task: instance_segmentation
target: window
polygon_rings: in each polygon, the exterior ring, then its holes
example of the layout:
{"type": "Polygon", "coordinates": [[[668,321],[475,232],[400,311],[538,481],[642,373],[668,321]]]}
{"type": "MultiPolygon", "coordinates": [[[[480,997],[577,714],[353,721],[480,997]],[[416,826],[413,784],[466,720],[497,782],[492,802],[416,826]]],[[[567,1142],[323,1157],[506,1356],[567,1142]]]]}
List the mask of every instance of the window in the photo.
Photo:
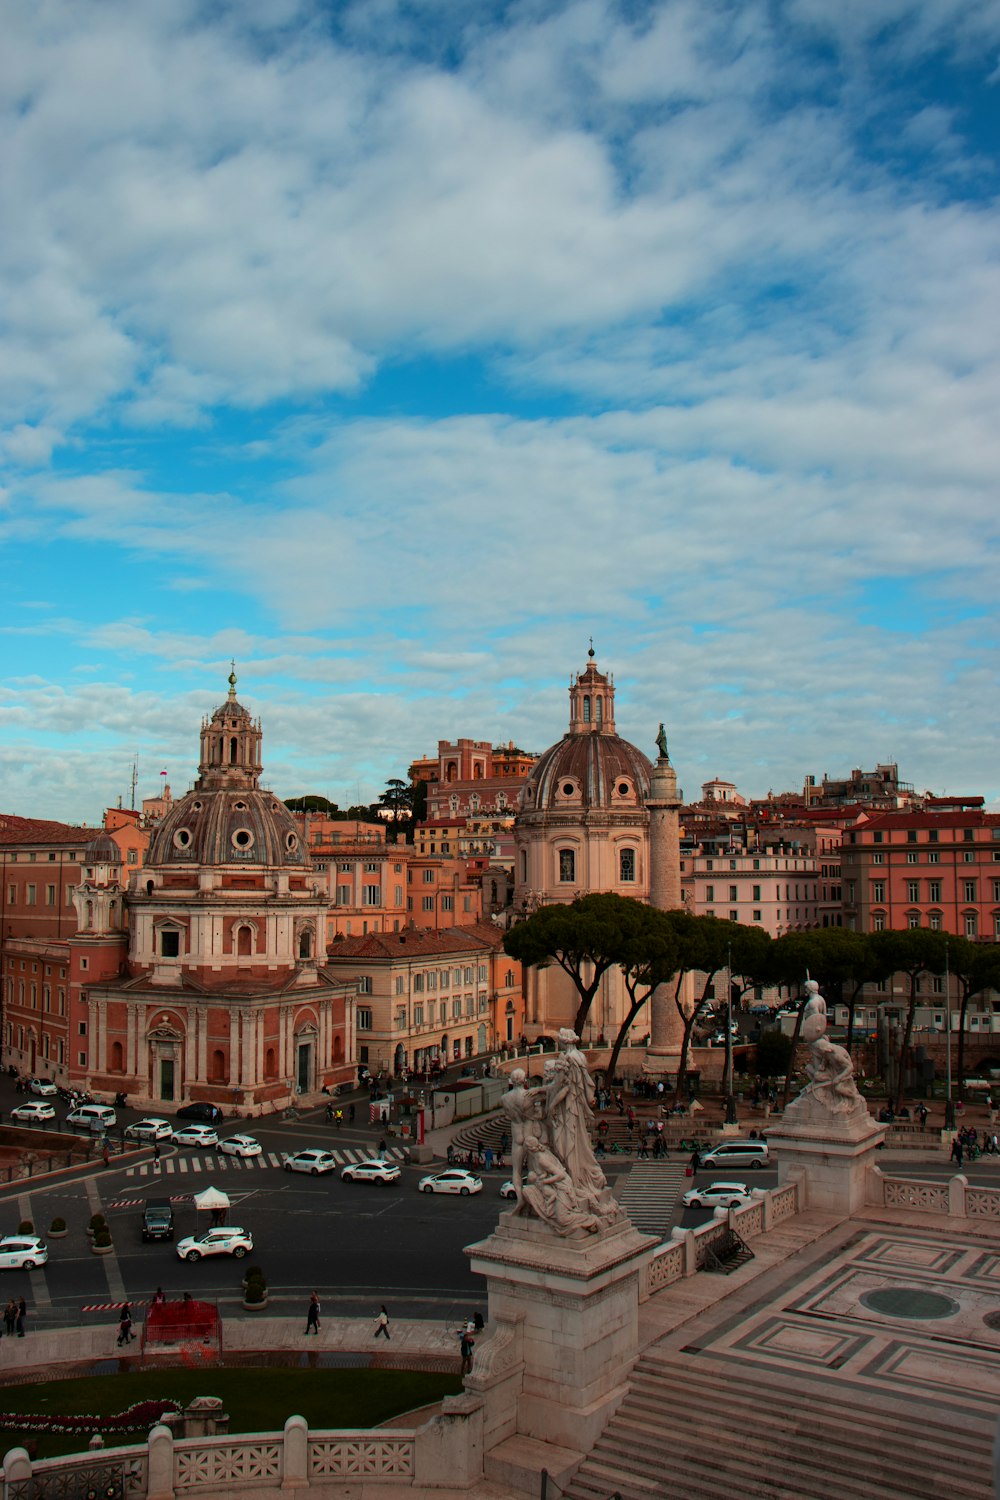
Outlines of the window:
{"type": "Polygon", "coordinates": [[[36,903],[36,886],[33,884],[29,884],[26,889],[26,904],[33,907],[36,903]]]}
{"type": "Polygon", "coordinates": [[[967,828],[963,830],[963,838],[965,842],[974,842],[974,830],[971,828],[967,828]]]}
{"type": "Polygon", "coordinates": [[[415,1027],[423,1026],[424,1022],[424,1008],[422,1004],[417,1004],[414,1006],[413,1021],[415,1027]]]}
{"type": "Polygon", "coordinates": [[[84,1037],[87,1035],[87,1024],[84,1020],[78,1023],[78,1032],[79,1036],[84,1037]]]}
{"type": "Polygon", "coordinates": [[[919,891],[919,881],[912,880],[907,882],[907,900],[911,903],[916,903],[920,900],[919,891]]]}
{"type": "Polygon", "coordinates": [[[940,902],[942,898],[942,882],[939,880],[931,880],[928,884],[928,892],[929,900],[936,903],[940,902]]]}
{"type": "Polygon", "coordinates": [[[619,878],[622,883],[633,883],[635,879],[635,851],[631,849],[621,849],[620,854],[620,862],[619,878]]]}
{"type": "Polygon", "coordinates": [[[434,972],[429,972],[426,976],[427,989],[432,991],[437,988],[437,974],[434,972]]]}
{"type": "Polygon", "coordinates": [[[466,966],[463,971],[463,983],[467,985],[473,983],[474,973],[472,966],[466,966]]]}
{"type": "Polygon", "coordinates": [[[920,916],[919,912],[911,912],[907,914],[907,925],[909,929],[918,929],[920,926],[920,916]]]}
{"type": "Polygon", "coordinates": [[[729,900],[734,903],[738,898],[738,889],[736,885],[729,885],[729,900]]]}
{"type": "Polygon", "coordinates": [[[974,880],[964,880],[964,900],[969,903],[977,901],[977,882],[974,880]]]}
{"type": "Polygon", "coordinates": [[[461,999],[457,998],[452,1001],[452,1016],[453,1020],[458,1020],[461,1018],[462,1010],[462,1004],[461,999]]]}
{"type": "Polygon", "coordinates": [[[940,864],[940,855],[938,851],[930,851],[927,856],[929,864],[940,864]]]}
{"type": "Polygon", "coordinates": [[[994,880],[992,884],[993,890],[993,902],[1000,902],[1000,881],[994,880]]]}
{"type": "Polygon", "coordinates": [[[379,868],[379,864],[376,862],[365,862],[363,867],[365,872],[369,873],[378,872],[379,868]]]}
{"type": "Polygon", "coordinates": [[[367,1007],[359,1007],[356,1012],[357,1022],[357,1029],[368,1031],[372,1029],[372,1010],[367,1007]]]}
{"type": "Polygon", "coordinates": [[[352,890],[350,885],[345,884],[337,886],[337,903],[341,905],[346,905],[351,904],[352,890]]]}
{"type": "Polygon", "coordinates": [[[964,919],[964,930],[966,938],[975,938],[978,934],[978,917],[976,913],[966,913],[964,919]]]}
{"type": "Polygon", "coordinates": [[[907,835],[907,842],[912,843],[917,843],[917,830],[908,830],[907,835]]]}
{"type": "Polygon", "coordinates": [[[425,868],[422,872],[422,877],[423,883],[432,883],[434,879],[434,870],[431,868],[425,868]]]}
{"type": "Polygon", "coordinates": [[[885,929],[885,912],[874,912],[872,918],[872,926],[874,931],[881,931],[885,929]]]}
{"type": "Polygon", "coordinates": [[[737,909],[731,909],[729,912],[729,920],[733,922],[738,922],[739,918],[739,914],[737,909]]]}
{"type": "Polygon", "coordinates": [[[938,830],[931,829],[928,835],[929,842],[934,843],[939,842],[939,834],[938,830]]]}
{"type": "Polygon", "coordinates": [[[462,982],[462,972],[461,968],[455,968],[452,972],[452,976],[453,986],[458,987],[462,982]]]}
{"type": "Polygon", "coordinates": [[[575,880],[575,852],[571,850],[559,850],[559,882],[571,882],[575,880]]]}
{"type": "Polygon", "coordinates": [[[56,903],[56,887],[53,883],[46,885],[46,905],[50,907],[54,907],[56,903]]]}
{"type": "Polygon", "coordinates": [[[350,862],[342,862],[338,864],[338,871],[342,873],[353,873],[353,867],[350,862]]]}
{"type": "Polygon", "coordinates": [[[872,862],[875,865],[882,865],[884,862],[884,854],[878,851],[873,853],[872,862]]]}
{"type": "Polygon", "coordinates": [[[449,970],[442,970],[439,974],[439,987],[443,990],[449,987],[449,970]]]}
{"type": "Polygon", "coordinates": [[[969,864],[975,862],[975,850],[965,850],[963,853],[963,862],[969,864]]]}
{"type": "Polygon", "coordinates": [[[906,863],[909,864],[914,865],[918,863],[918,853],[915,851],[907,851],[906,856],[906,863]]]}
{"type": "Polygon", "coordinates": [[[709,902],[714,902],[715,896],[714,885],[707,885],[705,889],[705,899],[709,902]]]}
{"type": "Polygon", "coordinates": [[[873,840],[876,845],[883,843],[883,834],[880,832],[875,832],[873,836],[873,840]]]}
{"type": "Polygon", "coordinates": [[[752,899],[758,902],[761,898],[761,885],[754,885],[752,888],[752,899]]]}
{"type": "Polygon", "coordinates": [[[163,929],[160,934],[160,957],[175,958],[179,956],[180,950],[180,932],[173,929],[163,929]]]}
{"type": "Polygon", "coordinates": [[[447,911],[452,911],[454,906],[454,899],[452,895],[448,894],[444,894],[442,897],[442,910],[447,911]]]}
{"type": "Polygon", "coordinates": [[[412,988],[414,993],[421,993],[424,989],[424,974],[414,974],[412,981],[412,988]]]}
{"type": "Polygon", "coordinates": [[[480,983],[485,983],[487,979],[487,968],[485,964],[480,964],[478,967],[478,979],[480,983]]]}
{"type": "Polygon", "coordinates": [[[881,880],[872,881],[872,901],[876,903],[883,903],[885,900],[885,882],[881,880]]]}
{"type": "Polygon", "coordinates": [[[364,994],[371,994],[373,991],[372,975],[361,975],[358,980],[358,992],[364,994]]]}
{"type": "Polygon", "coordinates": [[[434,909],[434,899],[433,895],[425,895],[422,899],[422,910],[426,912],[432,912],[434,909]]]}
{"type": "Polygon", "coordinates": [[[753,912],[752,920],[755,922],[759,922],[762,921],[762,911],[756,908],[753,912]]]}
{"type": "Polygon", "coordinates": [[[405,978],[401,975],[394,976],[394,992],[397,996],[403,994],[405,989],[405,978]]]}
{"type": "Polygon", "coordinates": [[[381,904],[381,888],[377,885],[365,885],[363,888],[363,899],[362,904],[366,906],[377,906],[381,904]]]}

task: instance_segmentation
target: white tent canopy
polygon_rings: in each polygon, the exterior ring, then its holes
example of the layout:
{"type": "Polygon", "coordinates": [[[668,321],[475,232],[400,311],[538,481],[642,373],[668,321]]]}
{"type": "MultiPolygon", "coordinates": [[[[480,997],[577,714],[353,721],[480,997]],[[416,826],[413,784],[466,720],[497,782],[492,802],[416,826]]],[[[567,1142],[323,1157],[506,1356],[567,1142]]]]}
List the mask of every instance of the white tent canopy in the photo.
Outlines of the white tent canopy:
{"type": "Polygon", "coordinates": [[[193,1200],[197,1210],[210,1210],[226,1208],[230,1208],[230,1200],[227,1193],[210,1186],[194,1196],[193,1200]]]}

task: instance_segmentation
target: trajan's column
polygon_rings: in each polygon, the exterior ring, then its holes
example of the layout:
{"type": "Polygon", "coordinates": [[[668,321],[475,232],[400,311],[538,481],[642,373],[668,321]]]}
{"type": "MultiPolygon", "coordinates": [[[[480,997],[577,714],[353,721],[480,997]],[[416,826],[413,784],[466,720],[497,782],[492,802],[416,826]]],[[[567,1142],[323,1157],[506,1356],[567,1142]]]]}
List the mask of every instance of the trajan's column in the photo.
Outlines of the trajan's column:
{"type": "MultiPolygon", "coordinates": [[[[681,803],[676,774],[669,757],[666,735],[661,722],[656,742],[659,753],[650,777],[650,788],[646,803],[649,813],[650,905],[665,910],[682,907],[679,844],[679,811],[681,803]]],[[[670,1070],[679,1061],[683,1028],[670,985],[659,985],[651,998],[651,1036],[647,1056],[646,1070],[657,1073],[670,1070]]]]}

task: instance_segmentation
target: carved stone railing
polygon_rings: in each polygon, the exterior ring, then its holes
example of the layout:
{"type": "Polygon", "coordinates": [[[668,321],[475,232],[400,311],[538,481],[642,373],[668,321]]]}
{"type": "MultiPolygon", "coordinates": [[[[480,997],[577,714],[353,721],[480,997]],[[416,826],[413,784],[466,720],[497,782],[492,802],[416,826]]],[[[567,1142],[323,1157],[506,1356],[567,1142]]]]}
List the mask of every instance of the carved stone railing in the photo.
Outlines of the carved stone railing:
{"type": "Polygon", "coordinates": [[[1000,1220],[1000,1187],[971,1186],[964,1174],[956,1174],[944,1181],[889,1175],[876,1166],[869,1174],[867,1200],[869,1206],[901,1209],[962,1219],[974,1218],[1000,1220]]]}
{"type": "Polygon", "coordinates": [[[772,1190],[769,1195],[772,1227],[796,1215],[798,1211],[798,1187],[796,1183],[790,1183],[772,1190]]]}
{"type": "Polygon", "coordinates": [[[154,1427],[146,1445],[111,1451],[106,1455],[72,1456],[33,1463],[23,1448],[9,1450],[3,1464],[4,1500],[185,1500],[199,1493],[207,1500],[240,1500],[249,1491],[263,1500],[277,1500],[285,1490],[305,1490],[316,1500],[333,1500],[344,1495],[344,1484],[357,1479],[404,1490],[424,1487],[429,1473],[440,1490],[468,1488],[482,1476],[483,1401],[469,1392],[443,1400],[441,1414],[415,1428],[353,1429],[312,1433],[301,1416],[289,1417],[282,1432],[176,1440],[167,1425],[154,1427]]]}
{"type": "Polygon", "coordinates": [[[717,1208],[712,1219],[694,1229],[674,1228],[670,1241],[657,1248],[647,1262],[644,1280],[639,1293],[642,1301],[670,1285],[696,1273],[709,1260],[708,1247],[723,1240],[731,1229],[745,1242],[766,1235],[776,1224],[793,1216],[798,1210],[798,1184],[792,1183],[778,1189],[753,1191],[751,1202],[734,1209],[717,1208]]]}

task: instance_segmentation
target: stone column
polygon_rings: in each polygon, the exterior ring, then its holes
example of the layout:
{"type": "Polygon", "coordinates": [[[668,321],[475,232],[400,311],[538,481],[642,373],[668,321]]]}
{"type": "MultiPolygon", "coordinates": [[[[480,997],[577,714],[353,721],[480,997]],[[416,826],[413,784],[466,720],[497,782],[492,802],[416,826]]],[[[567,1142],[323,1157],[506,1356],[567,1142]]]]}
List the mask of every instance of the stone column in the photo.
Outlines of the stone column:
{"type": "Polygon", "coordinates": [[[231,1088],[237,1086],[240,1076],[240,1013],[234,1006],[230,1011],[230,1030],[228,1075],[231,1088]]]}
{"type": "MultiPolygon", "coordinates": [[[[652,772],[647,806],[649,811],[650,905],[664,911],[682,908],[679,842],[679,810],[681,803],[674,769],[666,756],[660,754],[652,772]]],[[[659,985],[650,998],[650,1045],[648,1050],[649,1064],[653,1071],[662,1071],[679,1060],[683,1031],[683,1023],[674,1001],[672,985],[659,985]]]]}
{"type": "Polygon", "coordinates": [[[244,1088],[252,1087],[258,1076],[255,1068],[257,1048],[256,1023],[256,1014],[252,1010],[244,1009],[239,1012],[241,1036],[241,1045],[239,1078],[240,1086],[244,1088]]]}
{"type": "Polygon", "coordinates": [[[207,1012],[204,1006],[199,1006],[195,1013],[196,1031],[196,1078],[199,1083],[207,1083],[207,1012]]]}

